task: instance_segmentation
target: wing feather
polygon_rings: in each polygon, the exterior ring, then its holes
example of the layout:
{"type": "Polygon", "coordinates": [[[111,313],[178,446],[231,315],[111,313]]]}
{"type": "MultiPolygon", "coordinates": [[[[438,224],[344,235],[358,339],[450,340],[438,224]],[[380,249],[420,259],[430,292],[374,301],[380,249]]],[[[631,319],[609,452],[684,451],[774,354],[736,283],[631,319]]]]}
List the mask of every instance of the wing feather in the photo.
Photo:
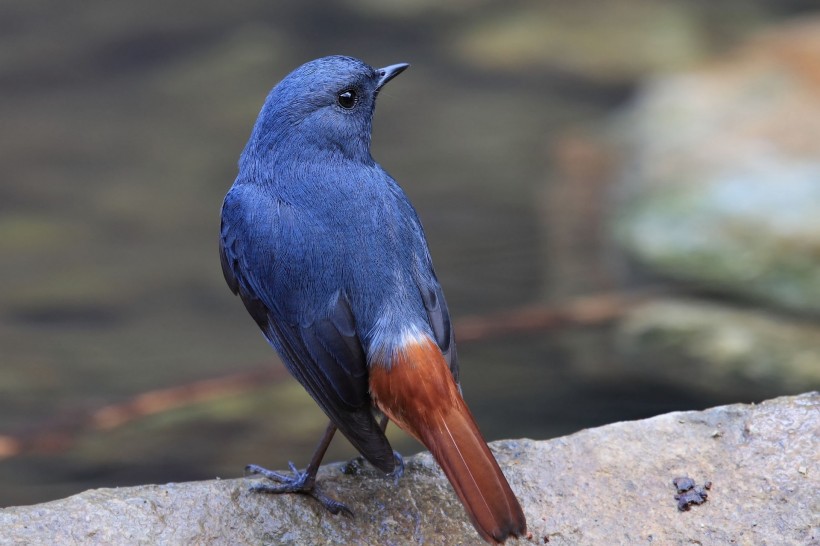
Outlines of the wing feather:
{"type": "MultiPolygon", "coordinates": [[[[248,219],[255,217],[243,210],[247,202],[234,194],[236,186],[228,194],[223,205],[220,241],[220,255],[224,275],[231,290],[239,296],[269,342],[276,348],[288,370],[303,386],[338,428],[371,464],[386,472],[394,470],[393,450],[375,419],[368,389],[368,368],[364,350],[356,331],[355,320],[346,297],[341,291],[331,294],[323,304],[309,307],[326,311],[299,318],[286,316],[276,298],[289,296],[275,293],[271,280],[259,276],[272,270],[265,265],[276,260],[274,242],[250,235],[252,228],[248,219]]],[[[282,221],[276,213],[277,207],[267,207],[265,219],[271,222],[282,221]]]]}

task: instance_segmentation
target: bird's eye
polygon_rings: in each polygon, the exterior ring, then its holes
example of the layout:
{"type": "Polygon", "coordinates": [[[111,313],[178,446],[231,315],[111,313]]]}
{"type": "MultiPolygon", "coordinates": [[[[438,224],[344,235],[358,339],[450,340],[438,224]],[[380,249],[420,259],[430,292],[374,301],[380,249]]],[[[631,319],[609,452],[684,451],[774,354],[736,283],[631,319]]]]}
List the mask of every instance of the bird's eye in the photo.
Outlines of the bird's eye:
{"type": "Polygon", "coordinates": [[[352,109],[356,104],[358,100],[357,94],[354,90],[350,89],[346,89],[338,94],[337,99],[338,104],[343,108],[348,109],[352,109]]]}

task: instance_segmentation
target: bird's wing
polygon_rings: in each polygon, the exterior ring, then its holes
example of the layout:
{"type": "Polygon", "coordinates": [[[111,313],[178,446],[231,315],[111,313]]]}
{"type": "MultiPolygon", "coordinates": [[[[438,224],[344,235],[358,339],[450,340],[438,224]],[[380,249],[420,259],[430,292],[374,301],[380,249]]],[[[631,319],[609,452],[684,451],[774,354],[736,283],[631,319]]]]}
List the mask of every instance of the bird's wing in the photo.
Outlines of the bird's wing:
{"type": "Polygon", "coordinates": [[[442,288],[436,276],[427,245],[423,227],[416,211],[398,184],[386,172],[382,171],[390,183],[390,187],[396,196],[398,205],[403,208],[403,216],[412,220],[411,224],[417,244],[416,248],[420,250],[416,256],[417,262],[417,273],[416,282],[427,314],[428,322],[433,332],[436,343],[442,352],[454,378],[457,384],[459,383],[459,368],[455,340],[448,309],[442,288]]]}
{"type": "Polygon", "coordinates": [[[431,265],[432,281],[419,288],[428,317],[428,321],[433,331],[436,343],[441,350],[457,384],[459,383],[459,374],[458,361],[454,334],[442,288],[432,272],[431,265]]]}
{"type": "MultiPolygon", "coordinates": [[[[386,472],[394,470],[394,459],[392,449],[373,415],[368,385],[368,372],[365,354],[355,328],[355,320],[345,295],[338,291],[329,298],[321,313],[295,318],[277,304],[274,284],[267,278],[276,259],[271,241],[248,236],[247,215],[242,214],[243,200],[233,199],[230,192],[223,206],[220,246],[220,254],[223,272],[232,291],[240,296],[246,307],[269,341],[275,346],[289,371],[304,387],[338,428],[371,464],[386,472]],[[254,248],[248,246],[253,240],[254,248]]],[[[270,209],[265,221],[277,213],[270,209]]]]}

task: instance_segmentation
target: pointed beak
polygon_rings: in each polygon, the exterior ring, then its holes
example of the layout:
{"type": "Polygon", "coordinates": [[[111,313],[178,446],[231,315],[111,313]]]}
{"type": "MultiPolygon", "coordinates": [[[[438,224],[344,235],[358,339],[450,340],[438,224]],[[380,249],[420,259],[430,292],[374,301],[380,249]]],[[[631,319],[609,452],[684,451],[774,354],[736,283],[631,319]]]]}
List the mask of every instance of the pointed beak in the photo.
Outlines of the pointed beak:
{"type": "Polygon", "coordinates": [[[377,90],[381,89],[383,86],[410,66],[408,63],[399,63],[375,70],[379,78],[377,86],[377,90]]]}

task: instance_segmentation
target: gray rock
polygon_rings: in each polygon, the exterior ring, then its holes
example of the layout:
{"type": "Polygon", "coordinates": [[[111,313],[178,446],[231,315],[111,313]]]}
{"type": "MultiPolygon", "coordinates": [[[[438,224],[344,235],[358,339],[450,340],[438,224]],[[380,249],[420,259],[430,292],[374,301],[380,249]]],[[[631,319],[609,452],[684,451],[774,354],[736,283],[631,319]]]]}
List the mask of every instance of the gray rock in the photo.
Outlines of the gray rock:
{"type": "Polygon", "coordinates": [[[750,392],[758,392],[765,396],[774,392],[800,392],[820,387],[820,325],[813,322],[769,314],[754,309],[730,307],[723,304],[703,300],[666,298],[651,301],[631,308],[619,322],[616,331],[617,346],[624,362],[642,373],[702,391],[738,397],[750,392]]]}
{"type": "Polygon", "coordinates": [[[685,184],[677,188],[647,193],[626,209],[618,233],[631,254],[658,271],[675,278],[694,282],[709,289],[769,303],[794,310],[820,312],[820,268],[817,263],[820,252],[820,164],[798,163],[781,160],[753,160],[746,164],[705,175],[704,183],[685,184]]]}
{"type": "MultiPolygon", "coordinates": [[[[820,394],[812,393],[794,397],[780,398],[757,405],[732,405],[699,412],[673,413],[641,421],[617,423],[549,441],[524,440],[495,442],[491,445],[526,511],[532,538],[526,543],[560,545],[641,544],[685,545],[694,544],[803,545],[820,543],[820,469],[817,454],[820,449],[820,394]],[[673,478],[691,477],[700,488],[710,480],[707,501],[684,512],[678,509],[673,478]]],[[[409,458],[405,475],[397,485],[364,468],[356,475],[341,474],[337,464],[323,467],[320,484],[329,493],[346,500],[356,514],[355,520],[326,513],[309,498],[289,496],[266,496],[248,492],[248,479],[228,480],[93,490],[47,504],[0,509],[0,545],[44,544],[207,544],[211,545],[274,544],[481,544],[455,497],[428,453],[409,458]]]]}
{"type": "Polygon", "coordinates": [[[820,88],[817,77],[820,70],[820,19],[812,18],[773,29],[727,57],[698,70],[658,78],[649,83],[618,126],[626,157],[615,231],[627,252],[652,269],[674,278],[694,282],[712,290],[799,311],[820,312],[820,160],[820,88]]]}

